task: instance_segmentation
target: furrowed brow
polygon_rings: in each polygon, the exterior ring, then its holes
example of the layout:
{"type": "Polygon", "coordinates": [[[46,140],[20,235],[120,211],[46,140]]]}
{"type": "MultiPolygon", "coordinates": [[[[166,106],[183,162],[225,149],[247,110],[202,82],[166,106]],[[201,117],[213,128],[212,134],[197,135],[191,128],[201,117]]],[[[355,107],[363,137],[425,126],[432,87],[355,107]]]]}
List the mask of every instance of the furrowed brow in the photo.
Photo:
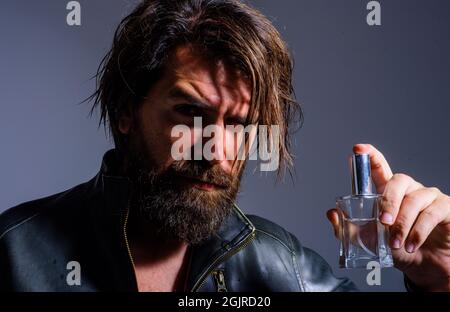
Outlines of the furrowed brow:
{"type": "Polygon", "coordinates": [[[201,108],[207,109],[210,110],[214,110],[213,106],[199,98],[189,93],[185,90],[181,88],[177,87],[174,87],[169,93],[169,97],[173,98],[182,99],[187,102],[195,105],[201,108]]]}
{"type": "MultiPolygon", "coordinates": [[[[202,109],[214,112],[216,112],[216,108],[212,105],[205,101],[191,94],[187,91],[179,87],[175,86],[176,87],[173,87],[169,93],[169,97],[172,98],[177,99],[181,99],[192,105],[194,105],[202,109]]],[[[236,116],[232,116],[230,117],[238,123],[245,124],[247,119],[246,117],[236,116]]]]}

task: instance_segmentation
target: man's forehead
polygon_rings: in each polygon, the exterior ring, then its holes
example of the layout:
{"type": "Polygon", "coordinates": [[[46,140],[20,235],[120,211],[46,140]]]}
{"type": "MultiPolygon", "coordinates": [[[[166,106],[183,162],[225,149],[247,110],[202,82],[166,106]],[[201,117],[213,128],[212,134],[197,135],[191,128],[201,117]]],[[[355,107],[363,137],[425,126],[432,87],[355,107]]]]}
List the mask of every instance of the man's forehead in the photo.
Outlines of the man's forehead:
{"type": "Polygon", "coordinates": [[[177,74],[181,76],[194,78],[202,75],[209,74],[217,82],[230,87],[234,85],[234,82],[245,83],[249,89],[250,87],[250,80],[237,67],[228,62],[223,58],[217,58],[203,48],[199,48],[195,45],[189,44],[177,46],[171,55],[168,63],[170,68],[177,74]]]}
{"type": "Polygon", "coordinates": [[[174,52],[169,60],[167,69],[170,71],[171,85],[182,88],[187,91],[194,92],[198,95],[206,99],[213,104],[218,104],[223,100],[232,101],[246,105],[250,105],[251,95],[251,89],[250,84],[241,72],[234,68],[226,62],[222,60],[215,60],[211,57],[207,57],[192,45],[184,45],[177,48],[174,52]]]}

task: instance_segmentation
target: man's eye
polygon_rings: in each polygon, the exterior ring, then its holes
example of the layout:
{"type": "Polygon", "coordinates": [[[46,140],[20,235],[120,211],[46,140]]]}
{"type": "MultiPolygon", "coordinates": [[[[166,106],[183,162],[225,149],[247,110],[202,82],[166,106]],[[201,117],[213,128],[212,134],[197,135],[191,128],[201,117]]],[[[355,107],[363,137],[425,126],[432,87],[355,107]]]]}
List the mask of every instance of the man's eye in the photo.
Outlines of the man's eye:
{"type": "Polygon", "coordinates": [[[228,125],[237,126],[241,126],[245,127],[246,125],[246,121],[239,118],[229,118],[226,120],[226,124],[228,125]]]}
{"type": "Polygon", "coordinates": [[[182,104],[175,107],[175,110],[179,113],[185,116],[190,117],[202,117],[203,113],[202,110],[197,107],[193,105],[186,104],[182,104]]]}

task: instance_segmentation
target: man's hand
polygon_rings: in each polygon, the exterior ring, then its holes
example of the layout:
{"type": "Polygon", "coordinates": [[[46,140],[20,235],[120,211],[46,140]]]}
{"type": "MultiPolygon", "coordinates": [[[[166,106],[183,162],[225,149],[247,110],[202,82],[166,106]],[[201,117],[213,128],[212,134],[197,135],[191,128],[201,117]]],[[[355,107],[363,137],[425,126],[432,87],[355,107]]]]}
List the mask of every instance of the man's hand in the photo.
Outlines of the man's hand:
{"type": "MultiPolygon", "coordinates": [[[[439,290],[450,291],[450,197],[435,187],[425,187],[406,174],[393,174],[383,154],[370,144],[358,144],[353,147],[353,153],[360,154],[366,153],[370,155],[372,175],[372,179],[378,193],[383,195],[381,207],[380,221],[389,227],[390,240],[395,266],[406,274],[409,279],[418,287],[425,290],[439,290]]],[[[339,222],[337,210],[332,209],[327,212],[327,216],[334,228],[335,233],[339,233],[339,222]]]]}

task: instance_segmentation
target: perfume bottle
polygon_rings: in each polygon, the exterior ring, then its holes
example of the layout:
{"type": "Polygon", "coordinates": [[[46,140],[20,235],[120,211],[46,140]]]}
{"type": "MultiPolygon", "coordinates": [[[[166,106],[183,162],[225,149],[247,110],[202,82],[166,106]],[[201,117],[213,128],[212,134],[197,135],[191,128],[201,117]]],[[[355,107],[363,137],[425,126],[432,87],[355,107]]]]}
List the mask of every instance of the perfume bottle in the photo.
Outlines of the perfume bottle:
{"type": "Polygon", "coordinates": [[[352,184],[352,194],[347,196],[339,197],[335,200],[338,209],[340,225],[339,234],[341,243],[339,263],[341,268],[365,268],[369,262],[375,261],[379,263],[380,267],[393,267],[393,260],[391,250],[388,245],[389,239],[389,233],[387,227],[382,224],[379,219],[382,195],[372,193],[372,187],[370,158],[368,154],[354,154],[351,160],[352,184]]]}

